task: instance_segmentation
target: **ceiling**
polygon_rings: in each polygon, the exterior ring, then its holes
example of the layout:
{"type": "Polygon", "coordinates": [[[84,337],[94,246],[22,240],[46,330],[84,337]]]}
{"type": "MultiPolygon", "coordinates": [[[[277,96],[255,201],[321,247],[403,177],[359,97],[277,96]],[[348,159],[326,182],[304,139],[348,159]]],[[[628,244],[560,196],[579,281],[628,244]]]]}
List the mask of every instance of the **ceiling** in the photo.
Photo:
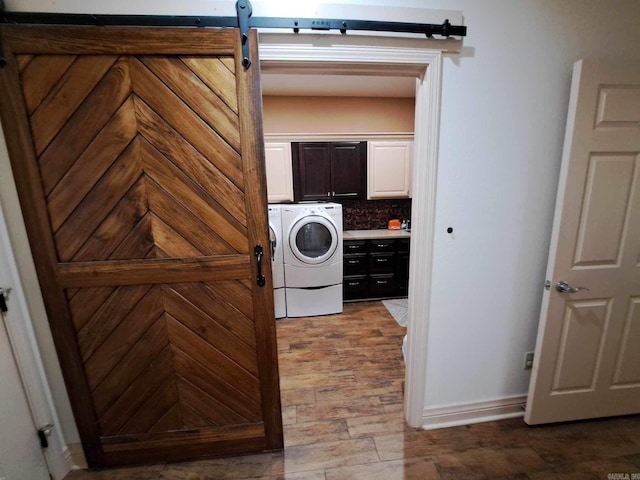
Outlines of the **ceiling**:
{"type": "Polygon", "coordinates": [[[269,73],[263,71],[261,75],[263,95],[274,96],[337,96],[360,97],[415,97],[415,77],[401,77],[358,75],[291,74],[269,73]]]}

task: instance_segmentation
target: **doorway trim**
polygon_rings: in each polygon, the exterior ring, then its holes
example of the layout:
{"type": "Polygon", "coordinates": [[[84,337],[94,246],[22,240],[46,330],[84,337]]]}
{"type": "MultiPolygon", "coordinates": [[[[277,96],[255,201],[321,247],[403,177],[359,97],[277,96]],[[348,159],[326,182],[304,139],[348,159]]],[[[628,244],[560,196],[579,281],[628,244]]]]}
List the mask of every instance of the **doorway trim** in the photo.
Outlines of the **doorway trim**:
{"type": "Polygon", "coordinates": [[[423,425],[430,300],[435,230],[442,68],[442,51],[419,48],[341,45],[318,45],[313,43],[313,38],[305,38],[306,44],[277,44],[262,40],[259,45],[259,54],[262,70],[267,72],[288,73],[356,74],[360,75],[409,76],[416,78],[416,89],[412,216],[412,248],[410,259],[408,314],[408,342],[405,378],[405,418],[410,426],[419,428],[423,425]]]}

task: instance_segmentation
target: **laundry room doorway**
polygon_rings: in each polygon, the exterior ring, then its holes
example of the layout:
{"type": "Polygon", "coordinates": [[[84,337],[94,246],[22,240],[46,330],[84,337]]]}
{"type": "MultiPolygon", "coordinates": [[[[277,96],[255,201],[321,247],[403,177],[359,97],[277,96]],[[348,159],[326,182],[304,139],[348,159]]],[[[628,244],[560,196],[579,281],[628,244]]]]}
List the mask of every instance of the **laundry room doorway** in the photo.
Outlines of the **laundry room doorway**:
{"type": "Polygon", "coordinates": [[[442,51],[413,47],[366,46],[336,45],[319,37],[311,44],[277,43],[261,39],[260,47],[261,68],[264,75],[270,73],[320,75],[373,75],[383,77],[413,77],[416,83],[412,195],[412,219],[421,219],[412,223],[412,244],[422,247],[412,249],[409,268],[407,344],[404,401],[404,410],[407,423],[413,427],[421,426],[424,401],[431,280],[436,197],[442,66],[442,51]]]}

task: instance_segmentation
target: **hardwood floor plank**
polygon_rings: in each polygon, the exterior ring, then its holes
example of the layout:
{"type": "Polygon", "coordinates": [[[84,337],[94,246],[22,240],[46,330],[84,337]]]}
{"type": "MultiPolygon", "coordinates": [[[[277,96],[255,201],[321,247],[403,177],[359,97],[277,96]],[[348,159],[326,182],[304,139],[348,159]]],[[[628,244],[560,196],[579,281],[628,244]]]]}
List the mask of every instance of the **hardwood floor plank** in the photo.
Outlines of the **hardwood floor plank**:
{"type": "Polygon", "coordinates": [[[368,464],[378,462],[375,446],[371,438],[366,439],[348,440],[290,447],[285,450],[285,470],[288,472],[299,472],[309,470],[314,470],[335,468],[344,466],[368,464]]]}
{"type": "Polygon", "coordinates": [[[442,478],[439,473],[434,462],[426,458],[420,459],[412,459],[382,462],[370,464],[328,469],[326,471],[326,480],[355,480],[359,479],[376,480],[402,480],[406,479],[437,480],[442,478]]]}
{"type": "MultiPolygon", "coordinates": [[[[284,452],[206,460],[165,466],[160,473],[164,478],[208,478],[215,472],[215,478],[238,479],[332,479],[461,479],[504,480],[561,479],[587,480],[604,478],[611,472],[637,472],[640,467],[640,415],[545,426],[529,427],[520,418],[428,431],[410,428],[405,423],[401,400],[404,383],[404,370],[400,345],[405,330],[396,324],[378,301],[346,305],[343,315],[278,320],[279,359],[283,368],[282,382],[291,388],[283,389],[284,452]],[[295,365],[306,372],[316,364],[326,367],[328,360],[335,369],[317,374],[297,375],[295,365]],[[329,420],[324,417],[331,410],[344,410],[345,417],[329,420]],[[366,415],[372,401],[378,401],[383,413],[366,415]],[[363,408],[358,413],[355,408],[360,400],[363,408]],[[387,338],[387,344],[378,342],[380,338],[387,338]],[[322,379],[332,385],[322,386],[322,379]]],[[[82,478],[75,472],[69,477],[107,480],[120,479],[118,469],[82,478]]],[[[126,471],[132,479],[145,479],[145,471],[132,475],[126,471]]],[[[205,376],[198,379],[205,388],[212,388],[205,376]]],[[[192,371],[188,363],[182,368],[192,371]]]]}
{"type": "Polygon", "coordinates": [[[350,437],[345,419],[338,419],[336,420],[319,420],[307,422],[298,422],[285,426],[285,447],[300,445],[306,445],[344,440],[348,440],[350,437]]]}

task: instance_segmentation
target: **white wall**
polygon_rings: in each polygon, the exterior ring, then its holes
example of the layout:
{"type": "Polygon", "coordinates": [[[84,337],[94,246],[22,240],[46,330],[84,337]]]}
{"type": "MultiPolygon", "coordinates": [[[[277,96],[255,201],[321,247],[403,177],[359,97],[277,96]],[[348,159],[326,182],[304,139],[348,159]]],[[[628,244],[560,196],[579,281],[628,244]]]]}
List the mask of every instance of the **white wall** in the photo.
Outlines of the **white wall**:
{"type": "Polygon", "coordinates": [[[619,57],[640,60],[640,2],[630,1],[483,1],[429,1],[429,7],[462,9],[469,32],[462,54],[446,57],[444,64],[434,272],[430,318],[425,407],[448,406],[526,394],[530,375],[522,369],[524,351],[534,350],[567,111],[572,63],[581,58],[619,57]],[[448,226],[455,228],[452,236],[445,233],[448,226]]]}
{"type": "MultiPolygon", "coordinates": [[[[602,2],[594,0],[522,0],[516,3],[508,0],[335,0],[331,3],[462,10],[469,30],[462,53],[446,57],[444,67],[435,257],[427,372],[426,407],[470,403],[526,393],[529,375],[522,370],[523,351],[533,350],[556,190],[572,63],[582,57],[626,57],[640,59],[640,3],[636,0],[602,2]],[[455,229],[452,237],[444,231],[451,225],[455,229]]],[[[232,2],[139,1],[134,3],[125,1],[87,3],[79,0],[5,0],[8,9],[134,13],[233,14],[232,2]],[[210,6],[221,2],[232,6],[222,11],[210,6]]],[[[75,443],[78,439],[65,395],[45,319],[39,315],[33,319],[59,409],[67,441],[75,443]]],[[[8,219],[14,245],[25,240],[18,212],[8,219]]],[[[15,192],[2,190],[3,203],[15,204],[15,192]]],[[[17,258],[22,270],[33,271],[25,257],[17,258]]],[[[5,152],[0,148],[0,168],[8,166],[5,152]]],[[[38,298],[37,287],[30,290],[38,298]]]]}

